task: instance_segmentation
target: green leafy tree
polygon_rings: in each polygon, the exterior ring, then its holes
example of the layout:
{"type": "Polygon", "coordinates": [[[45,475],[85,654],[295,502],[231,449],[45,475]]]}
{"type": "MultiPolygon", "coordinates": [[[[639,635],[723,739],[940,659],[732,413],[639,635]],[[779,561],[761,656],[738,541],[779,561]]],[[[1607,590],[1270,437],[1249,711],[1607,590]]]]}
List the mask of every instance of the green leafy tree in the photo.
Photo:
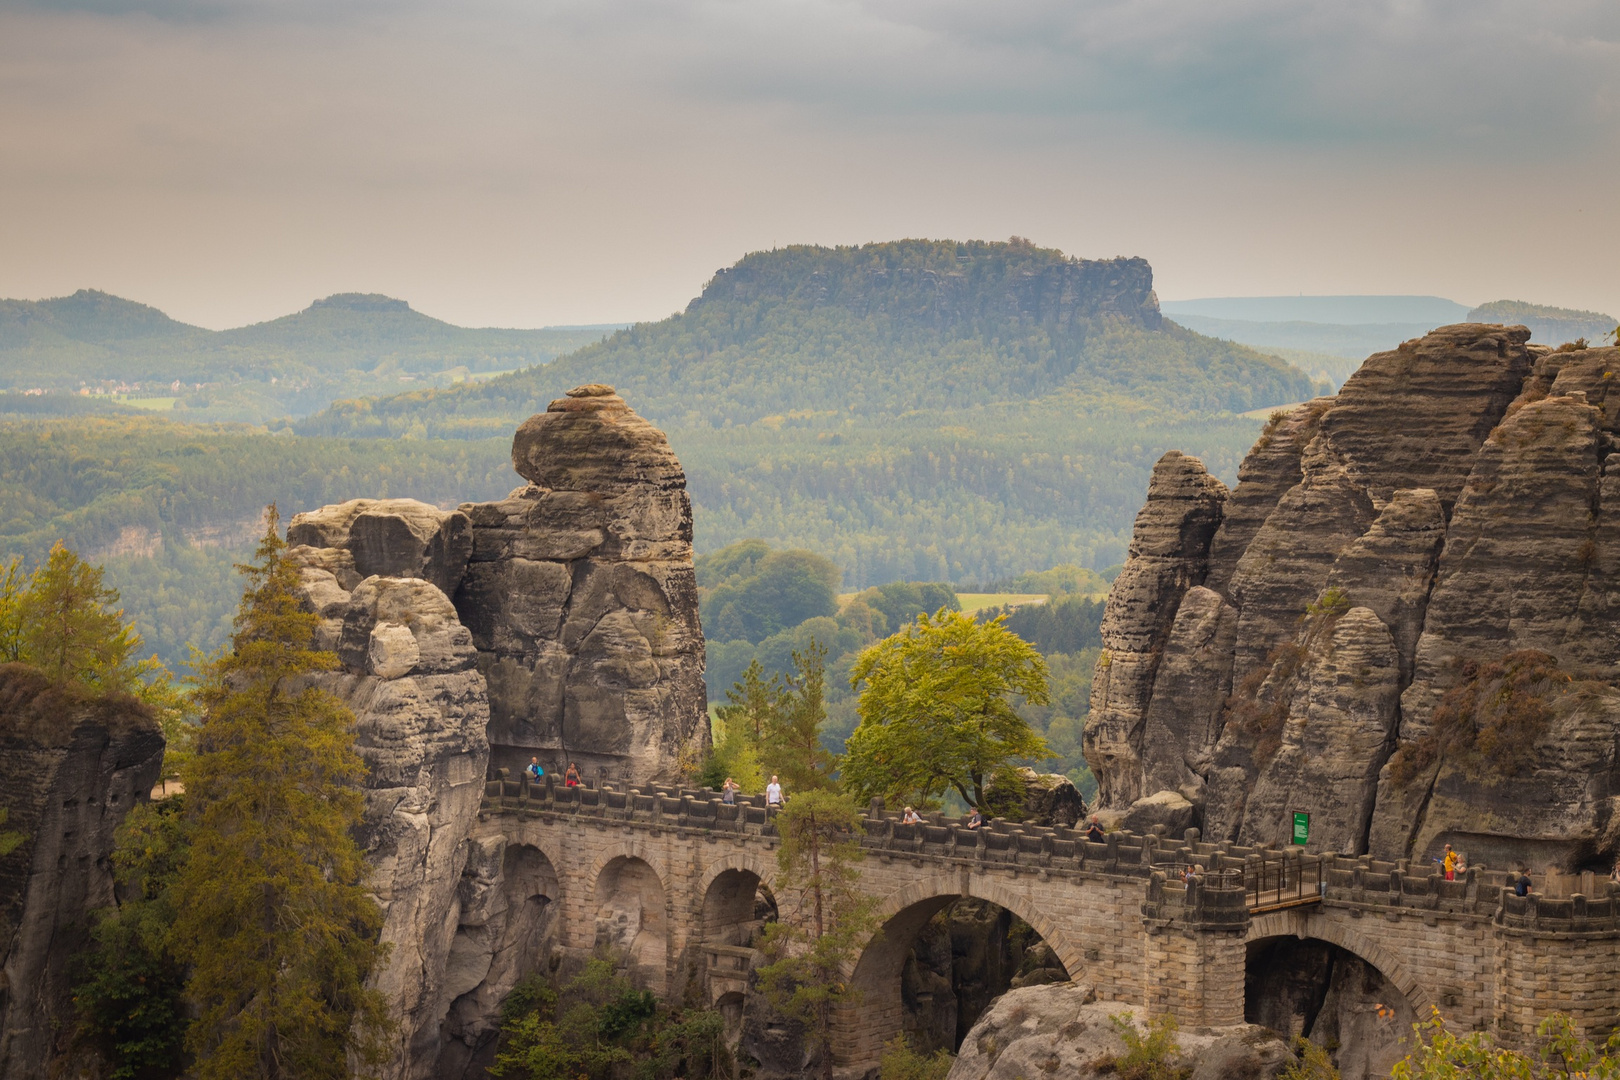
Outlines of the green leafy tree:
{"type": "Polygon", "coordinates": [[[1393,1067],[1392,1080],[1455,1080],[1464,1076],[1472,1080],[1617,1080],[1620,1076],[1620,1032],[1612,1033],[1602,1044],[1580,1037],[1568,1015],[1555,1012],[1538,1025],[1535,1049],[1528,1053],[1498,1047],[1488,1033],[1476,1032],[1460,1037],[1448,1031],[1437,1010],[1426,1023],[1413,1025],[1413,1052],[1393,1067]]]}
{"type": "Polygon", "coordinates": [[[365,889],[368,868],[351,832],[362,820],[364,767],[349,729],[354,717],[335,697],[311,684],[310,676],[336,667],[335,656],[312,647],[318,619],[299,605],[297,568],[288,560],[272,506],[269,527],[257,550],[257,562],[241,568],[250,582],[235,622],[232,648],[204,669],[198,694],[203,716],[193,755],[183,771],[192,848],[175,886],[174,942],[191,969],[187,992],[197,1011],[187,1039],[198,1080],[347,1077],[349,1053],[370,1064],[381,1059],[387,1026],[383,997],[365,983],[385,954],[377,940],[382,914],[365,889]]]}
{"type": "Polygon", "coordinates": [[[120,594],[103,584],[103,570],[87,563],[60,542],[55,543],[44,563],[35,571],[21,600],[20,657],[40,668],[56,684],[77,681],[101,691],[133,690],[139,677],[152,667],[132,659],[141,642],[116,606],[120,594]]]}
{"type": "Polygon", "coordinates": [[[793,671],[779,707],[765,730],[761,755],[765,773],[779,775],[789,795],[833,787],[834,756],[822,744],[821,729],[826,720],[825,675],[826,649],[813,639],[805,650],[792,652],[793,671]]]}
{"type": "Polygon", "coordinates": [[[186,1064],[185,1037],[189,1022],[184,996],[187,970],[174,949],[170,931],[177,918],[173,890],[189,851],[189,838],[183,815],[184,796],[177,795],[153,804],[140,805],[131,810],[118,830],[113,859],[122,898],[118,906],[101,913],[92,931],[93,947],[79,959],[80,978],[73,991],[81,1038],[98,1053],[111,1080],[164,1080],[181,1075],[186,1064]]]}
{"type": "Polygon", "coordinates": [[[761,948],[770,962],[758,970],[759,986],[775,1010],[805,1025],[812,1044],[818,1049],[822,1080],[833,1077],[833,1017],[839,1006],[858,1003],[859,991],[845,980],[845,974],[875,930],[874,900],[859,891],[862,826],[857,808],[851,797],[834,791],[811,789],[792,799],[775,821],[780,838],[776,895],[785,906],[782,919],[767,926],[761,948]]]}
{"type": "Polygon", "coordinates": [[[852,671],[852,683],[863,684],[858,705],[860,722],[848,741],[842,769],[843,783],[859,798],[881,795],[902,801],[927,802],[952,789],[973,807],[983,804],[988,780],[1019,760],[1040,760],[1049,754],[1045,741],[1014,708],[1017,699],[1039,707],[1049,703],[1046,662],[1033,647],[1006,629],[1001,618],[982,623],[965,614],[942,609],[861,652],[852,671]]]}
{"type": "Polygon", "coordinates": [[[731,1075],[731,1058],[725,1046],[723,1017],[712,1011],[684,1011],[660,1005],[653,994],[637,989],[609,957],[597,956],[559,989],[548,974],[535,974],[519,983],[503,1003],[500,1043],[490,1075],[511,1080],[664,1080],[678,1076],[694,1080],[712,1080],[731,1075]]]}

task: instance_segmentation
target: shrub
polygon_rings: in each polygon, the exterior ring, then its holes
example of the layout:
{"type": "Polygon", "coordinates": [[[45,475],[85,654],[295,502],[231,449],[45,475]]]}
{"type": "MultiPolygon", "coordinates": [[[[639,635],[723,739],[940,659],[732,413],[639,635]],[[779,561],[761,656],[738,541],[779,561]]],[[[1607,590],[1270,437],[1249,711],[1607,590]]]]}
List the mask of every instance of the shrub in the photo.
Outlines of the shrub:
{"type": "Polygon", "coordinates": [[[926,1055],[918,1052],[912,1048],[904,1035],[899,1035],[885,1044],[880,1060],[879,1080],[945,1080],[954,1060],[954,1056],[942,1049],[926,1055]]]}
{"type": "Polygon", "coordinates": [[[1145,1033],[1138,1030],[1130,1014],[1114,1014],[1110,1019],[1126,1046],[1126,1053],[1100,1063],[1100,1071],[1111,1071],[1122,1080],[1186,1080],[1194,1070],[1174,1062],[1180,1050],[1176,1037],[1178,1026],[1173,1015],[1166,1014],[1147,1022],[1145,1033]]]}
{"type": "Polygon", "coordinates": [[[1463,681],[1445,693],[1432,715],[1429,734],[1403,744],[1391,760],[1392,776],[1399,784],[1409,783],[1442,758],[1480,765],[1501,779],[1521,774],[1535,761],[1535,742],[1546,732],[1553,715],[1551,702],[1566,691],[1572,680],[1552,655],[1536,650],[1519,650],[1483,665],[1469,661],[1462,669],[1463,681]]]}

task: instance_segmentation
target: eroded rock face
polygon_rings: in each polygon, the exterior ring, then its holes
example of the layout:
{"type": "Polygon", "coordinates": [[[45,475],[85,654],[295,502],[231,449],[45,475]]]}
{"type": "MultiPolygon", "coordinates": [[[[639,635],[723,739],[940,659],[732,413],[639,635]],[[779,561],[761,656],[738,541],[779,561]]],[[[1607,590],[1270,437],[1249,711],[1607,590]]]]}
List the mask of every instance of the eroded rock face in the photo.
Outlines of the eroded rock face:
{"type": "Polygon", "coordinates": [[[508,844],[503,837],[471,842],[457,897],[456,926],[440,991],[444,1040],[435,1074],[443,1080],[482,1077],[493,1062],[502,1001],[521,980],[550,964],[555,916],[552,903],[559,894],[555,871],[543,854],[533,847],[508,844]]]}
{"type": "Polygon", "coordinates": [[[1171,450],[1154,466],[1147,501],[1137,517],[1129,558],[1111,590],[1101,629],[1103,647],[1094,676],[1084,740],[1085,755],[1102,785],[1098,798],[1105,805],[1126,805],[1142,795],[1141,745],[1144,721],[1168,635],[1185,592],[1203,581],[1208,569],[1208,550],[1228,495],[1225,485],[1208,474],[1200,460],[1171,450]]]}
{"type": "MultiPolygon", "coordinates": [[[[673,778],[681,750],[707,745],[702,639],[691,555],[691,514],[681,469],[662,434],[636,415],[607,386],[582,387],[520,427],[513,444],[513,465],[530,484],[504,500],[447,511],[409,499],[355,500],[296,516],[288,528],[289,554],[299,564],[303,602],[322,619],[316,643],[337,653],[342,669],[317,678],[355,713],[358,748],[369,766],[362,836],[392,951],[376,980],[400,1029],[394,1055],[381,1072],[389,1078],[480,1076],[491,1054],[500,1000],[547,955],[556,875],[535,850],[474,843],[472,833],[487,774],[504,764],[516,770],[538,751],[560,774],[562,760],[578,761],[588,775],[635,784],[673,778]]],[[[603,917],[636,922],[630,943],[661,981],[665,967],[661,904],[643,919],[625,903],[603,917]]]]}
{"type": "Polygon", "coordinates": [[[1620,671],[1620,397],[1620,348],[1552,352],[1527,346],[1524,328],[1467,324],[1447,327],[1369,359],[1335,398],[1318,399],[1272,420],[1242,467],[1232,496],[1208,501],[1216,528],[1170,494],[1188,488],[1187,459],[1168,459],[1150,487],[1130,559],[1110,596],[1086,742],[1105,812],[1121,817],[1146,796],[1184,798],[1209,838],[1264,843],[1282,841],[1292,810],[1312,813],[1312,848],[1418,859],[1449,841],[1479,861],[1609,862],[1620,848],[1613,707],[1620,671]],[[1506,766],[1485,768],[1478,745],[1434,729],[1436,708],[1475,671],[1523,650],[1541,650],[1555,666],[1532,724],[1512,729],[1527,748],[1506,766]],[[1170,535],[1209,540],[1175,548],[1170,535]]]}
{"type": "MultiPolygon", "coordinates": [[[[1141,1010],[1120,1002],[1100,1001],[1089,984],[1067,982],[1012,990],[999,998],[966,1035],[947,1080],[1019,1080],[1042,1076],[1098,1078],[1117,1074],[1113,1063],[1128,1050],[1111,1017],[1125,1016],[1142,1031],[1141,1010]]],[[[1191,1069],[1190,1080],[1268,1080],[1279,1075],[1292,1059],[1287,1042],[1279,1035],[1251,1024],[1178,1033],[1173,1067],[1191,1069]]]]}
{"type": "Polygon", "coordinates": [[[29,1080],[72,1070],[68,1062],[74,1021],[71,960],[89,945],[90,912],[114,904],[112,855],[115,831],[135,803],[145,799],[160,774],[165,743],[156,720],[133,698],[87,699],[51,688],[38,671],[19,665],[0,665],[0,804],[9,812],[4,831],[20,833],[28,839],[0,861],[0,1079],[29,1080]]]}
{"type": "Polygon", "coordinates": [[[708,739],[702,639],[691,553],[692,519],[683,473],[662,433],[634,413],[609,387],[587,385],[524,423],[513,442],[513,466],[531,483],[498,502],[462,506],[472,524],[474,552],[454,601],[471,632],[490,688],[491,736],[496,762],[518,768],[533,755],[560,769],[576,760],[585,774],[635,785],[672,780],[682,750],[701,751],[708,739]]]}
{"type": "Polygon", "coordinates": [[[315,677],[317,683],[340,698],[355,714],[356,747],[368,766],[365,815],[359,839],[374,870],[370,884],[385,914],[381,940],[392,947],[387,964],[373,979],[386,998],[401,1035],[382,1075],[399,1078],[428,1076],[440,1051],[440,1021],[449,1002],[446,986],[455,976],[452,952],[456,938],[458,893],[488,764],[488,698],[469,631],[458,621],[454,607],[438,586],[423,578],[371,576],[359,582],[351,593],[342,593],[327,571],[304,569],[306,602],[319,611],[343,669],[315,677]]]}

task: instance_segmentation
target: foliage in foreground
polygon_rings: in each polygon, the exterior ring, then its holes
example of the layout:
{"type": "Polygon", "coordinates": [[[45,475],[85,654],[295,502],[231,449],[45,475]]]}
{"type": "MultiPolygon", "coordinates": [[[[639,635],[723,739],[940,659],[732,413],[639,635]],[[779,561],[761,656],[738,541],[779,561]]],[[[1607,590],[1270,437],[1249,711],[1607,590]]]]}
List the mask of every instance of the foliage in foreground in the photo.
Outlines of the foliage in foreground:
{"type": "Polygon", "coordinates": [[[638,990],[607,958],[590,959],[583,971],[560,987],[551,975],[537,972],[518,984],[503,1004],[501,1037],[491,1075],[506,1080],[662,1080],[678,1076],[693,1080],[715,1080],[733,1075],[733,1063],[725,1044],[723,1019],[718,1012],[681,1010],[659,1003],[651,993],[638,990]]]}
{"type": "Polygon", "coordinates": [[[119,826],[113,860],[122,899],[118,906],[100,913],[92,931],[93,946],[79,961],[79,976],[74,995],[81,1040],[92,1048],[109,1067],[108,1080],[163,1080],[180,1075],[187,1063],[185,1038],[189,1023],[185,998],[187,971],[169,937],[177,916],[173,888],[191,847],[183,816],[184,795],[175,795],[157,803],[137,805],[119,826]]]}
{"type": "Polygon", "coordinates": [[[859,891],[861,826],[858,808],[849,796],[829,790],[813,790],[793,798],[775,820],[780,837],[776,894],[783,918],[767,925],[761,949],[770,962],[758,970],[759,988],[776,1011],[805,1025],[807,1041],[817,1050],[823,1080],[833,1076],[833,1017],[838,1006],[859,1001],[859,990],[845,981],[844,974],[876,930],[872,899],[859,891]]]}
{"type": "Polygon", "coordinates": [[[1553,1080],[1616,1080],[1620,1077],[1620,1031],[1613,1034],[1601,1045],[1579,1036],[1569,1015],[1554,1013],[1536,1028],[1537,1043],[1530,1054],[1498,1047],[1490,1035],[1481,1031],[1458,1037],[1447,1030],[1437,1010],[1426,1023],[1413,1025],[1416,1049],[1392,1069],[1393,1080],[1553,1080]]]}
{"type": "Polygon", "coordinates": [[[1039,706],[1049,702],[1046,662],[1031,645],[1007,630],[1001,617],[982,623],[965,614],[940,610],[862,652],[855,665],[851,681],[864,682],[859,701],[860,723],[848,742],[842,780],[858,798],[881,795],[893,800],[925,804],[952,790],[971,806],[983,805],[988,781],[1011,764],[1048,757],[1046,742],[1014,708],[1016,700],[1039,706]]]}
{"type": "Polygon", "coordinates": [[[388,1026],[383,996],[365,984],[386,953],[377,940],[383,916],[364,886],[369,869],[351,832],[361,821],[365,767],[354,745],[352,712],[307,677],[335,667],[335,656],[312,648],[317,619],[299,605],[297,569],[288,559],[273,510],[254,564],[243,568],[249,583],[235,626],[232,649],[206,667],[197,693],[205,715],[184,774],[191,850],[172,888],[175,913],[171,942],[190,969],[186,994],[197,1012],[186,1037],[198,1080],[347,1077],[350,1053],[366,1064],[381,1060],[388,1026]]]}
{"type": "Polygon", "coordinates": [[[1183,1080],[1193,1072],[1191,1068],[1176,1064],[1179,1047],[1176,1037],[1178,1025],[1174,1016],[1168,1013],[1148,1021],[1145,1032],[1138,1030],[1130,1014],[1111,1015],[1110,1020],[1126,1046],[1126,1052],[1111,1060],[1112,1070],[1121,1080],[1183,1080]]]}
{"type": "Polygon", "coordinates": [[[954,1055],[943,1049],[937,1050],[931,1054],[922,1054],[912,1048],[903,1033],[886,1043],[880,1058],[879,1080],[945,1080],[955,1059],[954,1055]]]}

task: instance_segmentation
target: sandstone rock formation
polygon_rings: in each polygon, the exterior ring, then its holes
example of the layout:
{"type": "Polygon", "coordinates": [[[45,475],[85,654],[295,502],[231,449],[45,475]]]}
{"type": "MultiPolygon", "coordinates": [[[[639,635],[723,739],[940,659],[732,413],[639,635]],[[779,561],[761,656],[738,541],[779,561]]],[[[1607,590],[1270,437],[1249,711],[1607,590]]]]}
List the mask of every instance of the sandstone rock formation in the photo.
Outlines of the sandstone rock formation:
{"type": "Polygon", "coordinates": [[[1086,757],[1102,785],[1098,797],[1104,805],[1127,804],[1142,795],[1141,744],[1145,714],[1170,629],[1186,590],[1203,582],[1208,570],[1208,551],[1228,495],[1225,485],[1207,473],[1200,461],[1171,450],[1153,469],[1147,502],[1137,516],[1129,558],[1111,590],[1101,629],[1104,649],[1094,675],[1084,743],[1086,757]]]}
{"type": "Polygon", "coordinates": [[[1615,737],[1620,679],[1620,449],[1620,348],[1550,351],[1528,346],[1525,328],[1463,323],[1371,357],[1334,398],[1317,399],[1274,417],[1239,470],[1239,486],[1228,495],[1194,460],[1172,451],[1155,470],[1126,565],[1110,594],[1085,741],[1104,807],[1121,818],[1182,799],[1209,839],[1283,843],[1294,811],[1310,812],[1312,849],[1426,861],[1448,842],[1493,865],[1524,861],[1591,868],[1620,854],[1620,771],[1615,737]]]}
{"type": "Polygon", "coordinates": [[[0,861],[0,1079],[25,1080],[54,1074],[68,1051],[73,1022],[70,962],[89,944],[90,912],[113,904],[113,832],[137,800],[145,797],[159,777],[165,744],[159,726],[142,704],[125,696],[95,699],[50,687],[40,672],[18,665],[0,666],[0,803],[9,813],[4,830],[23,834],[28,839],[0,861]]]}
{"type": "Polygon", "coordinates": [[[520,427],[513,445],[514,467],[532,483],[497,502],[462,506],[474,530],[471,563],[454,597],[463,622],[470,628],[489,687],[494,762],[515,768],[537,755],[550,765],[576,760],[586,775],[632,784],[673,781],[680,754],[700,752],[707,744],[703,649],[691,552],[692,518],[683,473],[664,436],[630,409],[609,386],[580,386],[520,427]]]}
{"type": "MultiPolygon", "coordinates": [[[[1119,1002],[1099,1001],[1091,986],[1083,983],[1064,983],[1012,990],[998,999],[967,1033],[947,1080],[1023,1080],[1030,1077],[1051,1076],[1084,1080],[1118,1074],[1114,1062],[1128,1051],[1113,1018],[1117,1016],[1142,1031],[1140,1010],[1119,1002]]],[[[1282,1035],[1249,1024],[1177,1033],[1178,1051],[1166,1065],[1189,1070],[1189,1080],[1268,1080],[1279,1075],[1293,1058],[1282,1035]]]]}
{"type": "Polygon", "coordinates": [[[1016,809],[1017,816],[1011,819],[1034,825],[1051,826],[1055,825],[1072,826],[1087,814],[1084,798],[1071,780],[1063,774],[1038,773],[1032,768],[1022,767],[1017,770],[1019,784],[1004,797],[1012,801],[1010,807],[1004,807],[1001,786],[994,778],[986,785],[985,798],[996,814],[1008,817],[1007,808],[1016,809]]]}
{"type": "Polygon", "coordinates": [[[524,424],[513,441],[513,465],[530,483],[504,500],[447,511],[408,499],[356,500],[295,516],[287,531],[306,605],[322,617],[318,643],[337,652],[342,669],[317,678],[355,712],[359,750],[369,766],[363,841],[386,918],[382,937],[393,949],[378,979],[401,1033],[384,1075],[396,1078],[475,1075],[487,1063],[502,997],[548,953],[549,897],[558,896],[554,873],[535,850],[477,846],[470,839],[486,777],[496,767],[519,767],[537,754],[556,772],[572,759],[591,777],[637,785],[674,778],[682,752],[707,746],[702,640],[691,556],[691,514],[682,471],[662,434],[638,417],[607,387],[587,385],[524,424]]]}

